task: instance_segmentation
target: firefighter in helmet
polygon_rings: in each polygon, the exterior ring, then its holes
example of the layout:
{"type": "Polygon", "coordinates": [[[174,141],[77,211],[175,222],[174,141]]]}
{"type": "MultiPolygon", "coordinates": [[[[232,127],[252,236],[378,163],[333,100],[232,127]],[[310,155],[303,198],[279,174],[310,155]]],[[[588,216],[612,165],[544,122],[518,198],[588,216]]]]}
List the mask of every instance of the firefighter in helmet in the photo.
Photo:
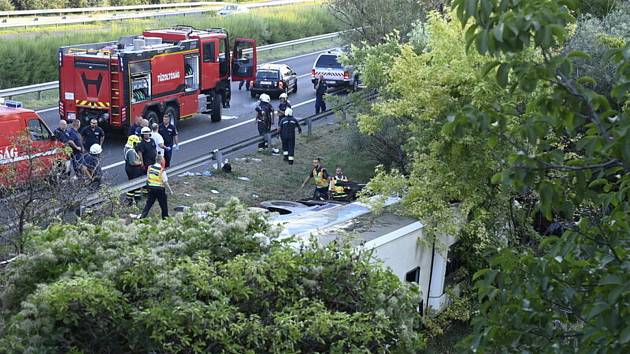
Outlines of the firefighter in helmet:
{"type": "MultiPolygon", "coordinates": [[[[140,143],[140,138],[135,135],[129,135],[124,150],[125,171],[129,180],[137,178],[144,174],[143,164],[142,159],[136,150],[136,146],[140,143]]],[[[142,193],[140,189],[136,189],[126,193],[126,197],[129,204],[132,204],[135,199],[141,197],[142,193]]]]}
{"type": "Polygon", "coordinates": [[[285,110],[292,107],[290,101],[289,102],[287,93],[282,93],[279,97],[280,102],[278,108],[278,117],[279,119],[285,116],[285,110]]]}
{"type": "Polygon", "coordinates": [[[293,112],[291,108],[287,107],[284,113],[284,115],[280,120],[278,124],[278,130],[281,138],[282,144],[283,156],[285,161],[288,161],[289,165],[293,165],[294,161],[295,135],[296,128],[301,135],[302,130],[300,126],[298,121],[293,117],[293,112]]]}
{"type": "MultiPolygon", "coordinates": [[[[258,106],[255,108],[256,112],[256,119],[257,127],[259,135],[263,136],[271,131],[274,119],[274,112],[273,107],[270,102],[270,96],[264,93],[260,95],[259,102],[258,106]]],[[[268,142],[264,141],[258,144],[258,151],[263,151],[267,147],[267,143],[268,142]]]]}

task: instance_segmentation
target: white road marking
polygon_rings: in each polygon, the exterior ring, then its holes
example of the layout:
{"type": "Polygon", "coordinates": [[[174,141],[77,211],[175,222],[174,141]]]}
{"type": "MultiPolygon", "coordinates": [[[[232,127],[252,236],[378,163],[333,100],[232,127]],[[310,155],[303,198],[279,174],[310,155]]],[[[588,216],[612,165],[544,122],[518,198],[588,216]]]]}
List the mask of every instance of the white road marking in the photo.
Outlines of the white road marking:
{"type": "Polygon", "coordinates": [[[222,116],[222,120],[230,120],[237,119],[240,117],[236,116],[222,116]]]}
{"type": "MultiPolygon", "coordinates": [[[[190,139],[185,141],[180,142],[179,146],[188,144],[220,133],[254,122],[255,118],[250,119],[218,130],[201,135],[190,139]]],[[[124,165],[125,161],[122,161],[106,166],[101,169],[106,170],[119,166],[124,165]]],[[[314,102],[315,98],[296,104],[291,107],[295,108],[314,102]]]]}
{"type": "Polygon", "coordinates": [[[38,113],[43,113],[55,110],[58,110],[58,107],[53,107],[51,108],[45,109],[37,111],[36,112],[36,113],[40,114],[38,113]]]}

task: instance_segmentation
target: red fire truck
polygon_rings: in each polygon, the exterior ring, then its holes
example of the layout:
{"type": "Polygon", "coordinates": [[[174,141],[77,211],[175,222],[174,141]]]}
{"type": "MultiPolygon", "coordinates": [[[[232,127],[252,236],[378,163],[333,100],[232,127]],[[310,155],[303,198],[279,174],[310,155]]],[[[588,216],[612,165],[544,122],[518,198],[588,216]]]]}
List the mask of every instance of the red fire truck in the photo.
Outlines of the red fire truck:
{"type": "Polygon", "coordinates": [[[71,120],[77,118],[85,121],[94,118],[115,128],[123,128],[132,124],[139,115],[153,122],[159,122],[163,116],[170,116],[171,122],[200,113],[209,113],[213,122],[221,121],[221,107],[230,100],[230,80],[255,80],[256,71],[256,43],[254,39],[236,38],[231,57],[228,35],[224,29],[198,30],[188,26],[177,26],[173,28],[146,31],[140,36],[121,37],[118,41],[63,47],[58,50],[59,80],[59,117],[71,120]]]}

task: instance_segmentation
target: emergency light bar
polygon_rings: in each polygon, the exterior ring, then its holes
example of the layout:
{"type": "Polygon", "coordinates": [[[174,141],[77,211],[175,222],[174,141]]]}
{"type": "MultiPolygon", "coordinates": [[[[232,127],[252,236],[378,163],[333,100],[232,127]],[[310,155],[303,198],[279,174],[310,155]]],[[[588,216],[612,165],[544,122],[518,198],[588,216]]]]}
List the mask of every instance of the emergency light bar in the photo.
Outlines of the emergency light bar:
{"type": "MultiPolygon", "coordinates": [[[[21,102],[12,100],[4,100],[4,106],[8,107],[9,108],[22,108],[23,106],[21,102]]],[[[2,103],[1,101],[0,103],[2,103]]]]}

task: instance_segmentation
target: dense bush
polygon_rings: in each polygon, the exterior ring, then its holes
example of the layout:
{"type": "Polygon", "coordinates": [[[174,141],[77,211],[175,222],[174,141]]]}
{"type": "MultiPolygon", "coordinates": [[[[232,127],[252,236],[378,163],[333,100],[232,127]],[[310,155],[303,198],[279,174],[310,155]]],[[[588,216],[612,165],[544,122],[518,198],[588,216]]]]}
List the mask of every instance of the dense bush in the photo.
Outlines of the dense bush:
{"type": "Polygon", "coordinates": [[[601,19],[596,17],[588,16],[580,18],[577,22],[575,32],[565,45],[564,52],[579,51],[586,53],[591,57],[587,59],[581,58],[574,59],[574,77],[587,76],[595,79],[597,83],[593,88],[597,93],[608,96],[617,79],[615,63],[607,56],[607,52],[611,49],[624,47],[630,40],[630,7],[626,6],[610,13],[601,19]]]}
{"type": "Polygon", "coordinates": [[[578,14],[589,14],[598,17],[603,17],[614,10],[628,5],[623,3],[628,1],[626,0],[577,0],[577,10],[578,14]]]}
{"type": "Polygon", "coordinates": [[[0,43],[0,89],[58,80],[58,76],[56,60],[58,47],[69,45],[114,40],[125,35],[136,35],[148,28],[157,28],[183,24],[201,28],[224,27],[233,38],[236,36],[254,38],[258,40],[259,45],[278,42],[337,31],[339,27],[324,9],[301,6],[290,6],[279,9],[262,9],[246,14],[223,17],[204,15],[180,17],[171,17],[162,19],[129,21],[120,23],[109,23],[105,29],[46,32],[26,35],[33,38],[14,37],[3,39],[0,43]]]}
{"type": "Polygon", "coordinates": [[[351,246],[333,243],[325,248],[314,243],[297,248],[274,240],[274,234],[263,214],[251,212],[233,200],[220,210],[211,205],[197,206],[205,216],[190,212],[160,223],[142,222],[125,226],[113,220],[98,226],[82,223],[75,226],[59,225],[30,233],[30,253],[13,262],[3,274],[0,296],[5,323],[0,328],[0,352],[171,353],[371,352],[416,352],[421,342],[417,329],[418,293],[400,282],[394,274],[371,261],[369,254],[354,251],[351,246]]]}
{"type": "Polygon", "coordinates": [[[15,9],[13,3],[9,0],[0,0],[0,11],[10,11],[15,9]]]}

